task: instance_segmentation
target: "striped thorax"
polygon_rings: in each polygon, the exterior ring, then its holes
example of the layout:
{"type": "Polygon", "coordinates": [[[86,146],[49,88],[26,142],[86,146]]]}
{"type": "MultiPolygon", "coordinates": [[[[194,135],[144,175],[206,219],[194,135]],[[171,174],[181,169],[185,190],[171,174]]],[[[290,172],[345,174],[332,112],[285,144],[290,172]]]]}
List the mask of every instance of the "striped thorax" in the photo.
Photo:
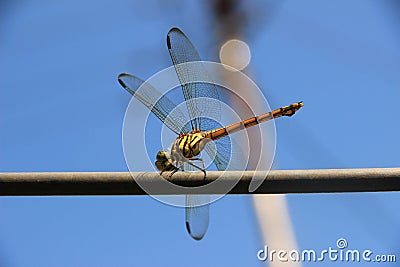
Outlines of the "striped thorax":
{"type": "Polygon", "coordinates": [[[176,157],[182,157],[189,159],[199,155],[202,150],[207,142],[207,141],[204,137],[202,132],[198,131],[194,131],[191,133],[187,134],[183,134],[178,137],[173,144],[171,151],[171,154],[176,157]]]}
{"type": "Polygon", "coordinates": [[[197,130],[195,130],[190,133],[186,134],[181,134],[174,142],[171,148],[171,154],[163,150],[158,152],[155,164],[158,170],[163,171],[168,171],[178,169],[180,168],[181,164],[190,160],[199,155],[204,148],[207,143],[211,141],[211,139],[207,139],[204,137],[204,133],[197,130]]]}

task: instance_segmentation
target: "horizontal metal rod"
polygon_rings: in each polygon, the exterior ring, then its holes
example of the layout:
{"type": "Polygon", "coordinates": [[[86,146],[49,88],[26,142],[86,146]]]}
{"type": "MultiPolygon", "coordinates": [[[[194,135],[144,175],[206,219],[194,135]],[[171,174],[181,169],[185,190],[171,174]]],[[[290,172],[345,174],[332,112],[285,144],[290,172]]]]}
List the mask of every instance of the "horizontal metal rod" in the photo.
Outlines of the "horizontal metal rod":
{"type": "Polygon", "coordinates": [[[269,172],[263,171],[227,172],[221,177],[221,172],[208,171],[206,179],[201,172],[184,172],[176,173],[171,177],[165,176],[161,178],[159,174],[151,172],[147,173],[111,172],[43,172],[21,173],[0,173],[0,196],[62,196],[85,195],[143,195],[147,194],[140,185],[150,189],[152,195],[209,194],[259,194],[282,193],[324,193],[359,192],[400,191],[400,168],[374,168],[372,169],[332,169],[310,170],[273,170],[269,172]],[[264,180],[256,191],[250,193],[248,189],[251,179],[257,181],[264,180]],[[165,186],[166,180],[181,186],[174,189],[165,186]],[[240,181],[227,193],[226,185],[238,180],[240,181]],[[206,187],[202,186],[218,179],[218,185],[206,187]]]}

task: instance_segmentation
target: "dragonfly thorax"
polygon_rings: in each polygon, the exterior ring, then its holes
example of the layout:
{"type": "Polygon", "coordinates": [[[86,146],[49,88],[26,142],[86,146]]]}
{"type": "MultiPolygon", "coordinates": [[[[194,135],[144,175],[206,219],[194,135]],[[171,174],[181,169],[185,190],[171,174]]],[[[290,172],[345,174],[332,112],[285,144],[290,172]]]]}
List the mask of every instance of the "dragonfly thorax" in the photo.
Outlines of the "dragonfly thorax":
{"type": "MultiPolygon", "coordinates": [[[[162,172],[166,171],[170,171],[174,172],[182,168],[183,171],[183,164],[192,160],[202,160],[194,157],[198,156],[208,142],[213,140],[204,137],[204,133],[199,131],[192,131],[191,133],[185,134],[181,134],[174,142],[171,148],[171,153],[165,150],[162,150],[157,153],[155,164],[158,170],[162,172]]],[[[198,169],[203,170],[202,167],[198,169]]]]}
{"type": "Polygon", "coordinates": [[[194,132],[187,134],[182,134],[175,140],[171,149],[171,155],[172,161],[178,161],[183,162],[194,157],[198,156],[205,146],[205,144],[212,140],[204,138],[203,132],[194,132]]]}

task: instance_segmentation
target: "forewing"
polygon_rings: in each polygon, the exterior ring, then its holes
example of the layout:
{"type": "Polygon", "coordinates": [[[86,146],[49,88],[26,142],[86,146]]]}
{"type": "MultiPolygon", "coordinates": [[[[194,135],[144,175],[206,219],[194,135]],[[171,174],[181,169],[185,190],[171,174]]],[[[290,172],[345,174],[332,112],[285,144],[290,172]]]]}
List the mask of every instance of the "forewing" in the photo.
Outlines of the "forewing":
{"type": "Polygon", "coordinates": [[[211,99],[219,100],[217,86],[212,83],[205,83],[200,81],[206,81],[212,82],[212,80],[204,65],[200,62],[201,59],[197,51],[191,42],[183,32],[176,28],[172,28],[167,35],[167,43],[168,49],[179,79],[181,83],[188,110],[190,116],[192,129],[198,129],[202,131],[207,131],[215,128],[215,124],[212,120],[208,121],[201,118],[210,117],[216,120],[220,119],[221,108],[218,101],[213,101],[212,105],[207,99],[213,98],[211,99]],[[182,63],[195,62],[199,63],[194,65],[193,64],[189,65],[182,63]],[[191,82],[193,81],[198,81],[200,82],[191,82]]]}
{"type": "Polygon", "coordinates": [[[131,94],[148,108],[170,129],[177,134],[183,133],[187,133],[191,130],[188,124],[185,123],[186,117],[184,114],[167,96],[163,95],[158,91],[150,84],[146,82],[135,76],[129,74],[123,73],[118,76],[118,80],[121,85],[131,94]]]}

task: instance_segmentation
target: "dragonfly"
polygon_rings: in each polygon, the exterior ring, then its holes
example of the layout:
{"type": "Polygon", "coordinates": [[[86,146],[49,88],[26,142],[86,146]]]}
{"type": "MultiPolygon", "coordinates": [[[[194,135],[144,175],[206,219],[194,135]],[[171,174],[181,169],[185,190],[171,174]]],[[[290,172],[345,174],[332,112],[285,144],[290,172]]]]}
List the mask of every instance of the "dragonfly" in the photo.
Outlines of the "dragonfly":
{"type": "MultiPolygon", "coordinates": [[[[293,116],[303,105],[302,101],[226,126],[220,125],[218,121],[221,111],[218,86],[212,83],[200,82],[189,82],[209,75],[206,69],[201,67],[191,71],[184,67],[184,63],[201,62],[199,54],[189,38],[178,28],[172,28],[167,35],[167,47],[180,83],[190,121],[185,121],[185,113],[167,96],[162,94],[150,84],[133,75],[125,73],[119,74],[118,79],[121,86],[142,103],[171,130],[178,136],[169,150],[160,150],[156,156],[155,166],[161,174],[167,172],[172,176],[175,172],[195,169],[203,172],[206,177],[206,169],[204,161],[201,156],[202,151],[206,151],[219,171],[227,170],[231,159],[232,145],[229,135],[264,122],[284,116],[293,116]],[[204,99],[213,99],[217,101],[208,101],[204,99]]],[[[207,230],[209,222],[209,204],[197,205],[204,202],[200,195],[186,195],[185,222],[187,231],[194,240],[202,240],[207,230]]]]}

